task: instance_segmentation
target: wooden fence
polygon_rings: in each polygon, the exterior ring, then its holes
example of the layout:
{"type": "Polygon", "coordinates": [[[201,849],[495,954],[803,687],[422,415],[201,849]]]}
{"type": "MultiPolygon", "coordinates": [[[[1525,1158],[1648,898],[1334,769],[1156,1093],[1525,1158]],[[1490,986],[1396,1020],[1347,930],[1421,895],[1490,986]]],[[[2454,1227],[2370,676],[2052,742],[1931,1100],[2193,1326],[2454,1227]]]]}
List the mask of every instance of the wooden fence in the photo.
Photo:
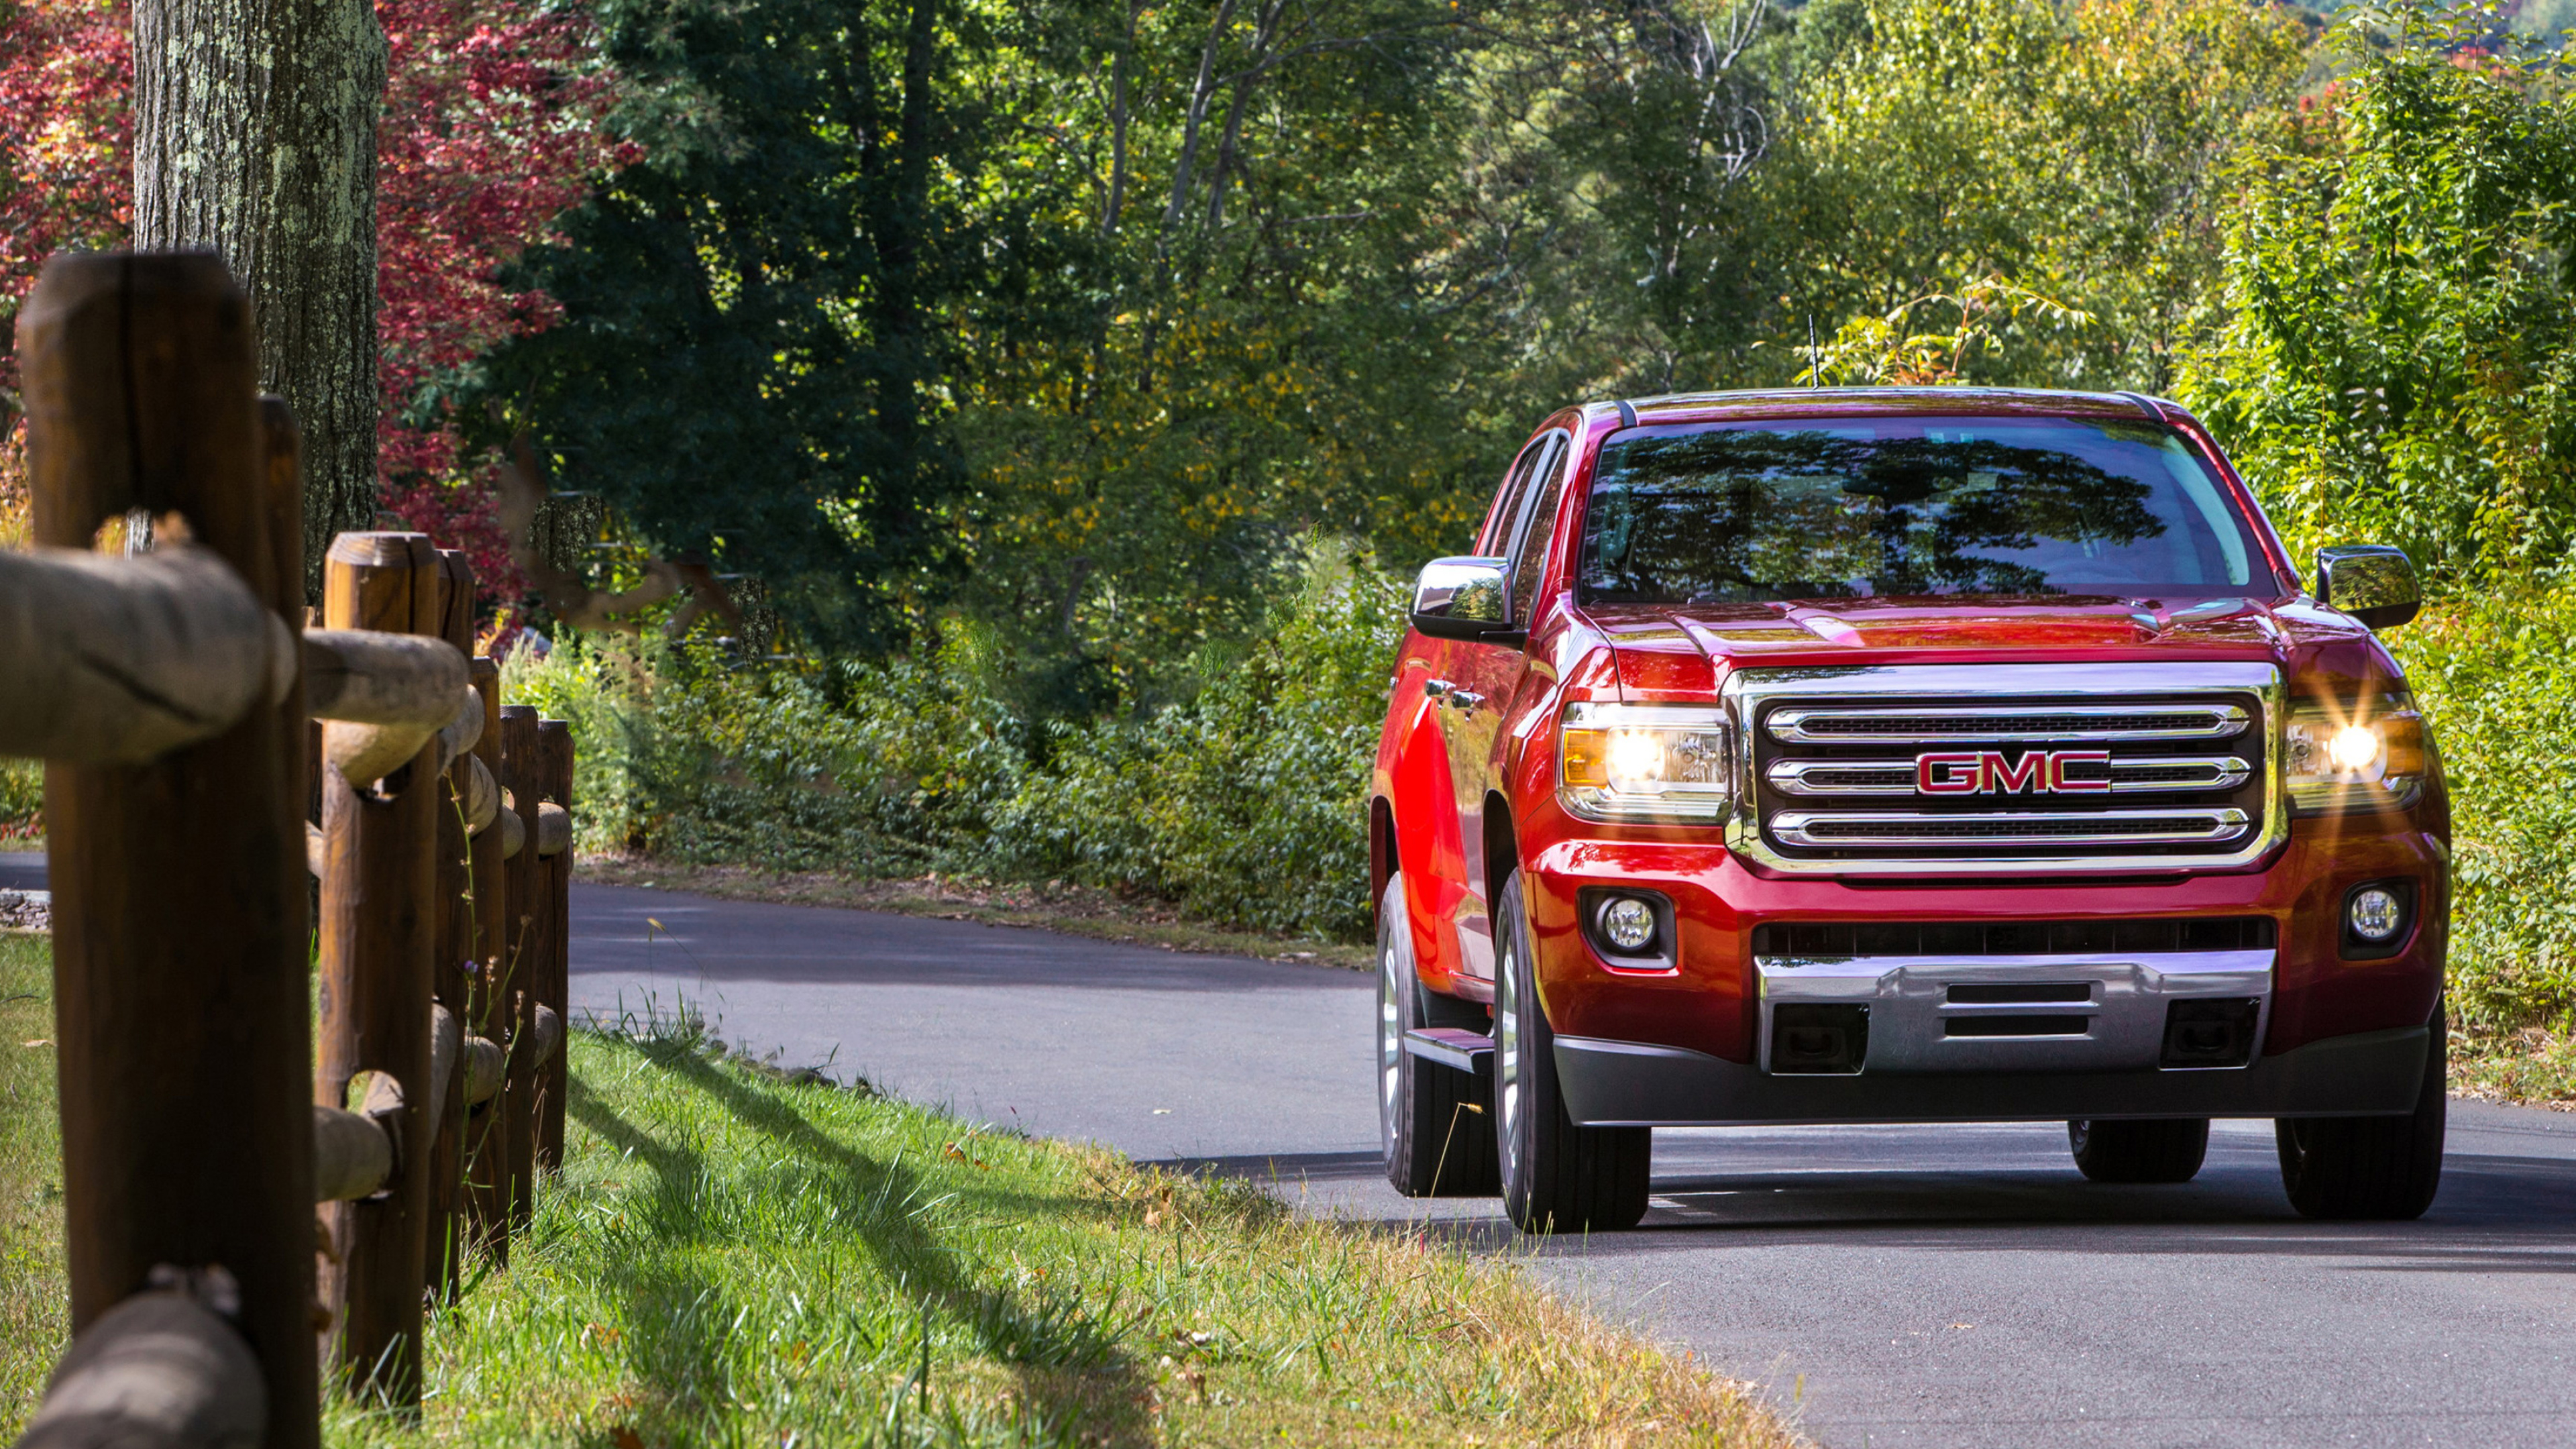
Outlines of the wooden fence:
{"type": "Polygon", "coordinates": [[[498,666],[470,653],[473,579],[462,558],[412,533],[342,534],[330,549],[320,627],[308,629],[301,584],[301,494],[295,425],[281,402],[259,398],[244,295],[211,254],[57,256],[18,322],[35,548],[0,554],[0,654],[14,677],[0,697],[0,753],[44,758],[73,1341],[19,1446],[316,1446],[324,1374],[370,1400],[417,1410],[425,1302],[457,1292],[467,1248],[501,1258],[561,1147],[572,750],[565,725],[500,703],[498,666]],[[95,546],[108,523],[151,545],[115,558],[95,546]],[[308,920],[309,877],[318,877],[319,930],[308,920]]]}

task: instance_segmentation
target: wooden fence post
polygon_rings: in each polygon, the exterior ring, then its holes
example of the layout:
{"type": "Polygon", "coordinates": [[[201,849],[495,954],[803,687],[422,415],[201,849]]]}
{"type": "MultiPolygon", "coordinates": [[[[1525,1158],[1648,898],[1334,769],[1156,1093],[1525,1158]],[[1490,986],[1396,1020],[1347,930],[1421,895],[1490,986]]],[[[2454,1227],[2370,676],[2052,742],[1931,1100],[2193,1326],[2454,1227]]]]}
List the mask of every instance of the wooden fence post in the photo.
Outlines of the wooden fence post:
{"type": "Polygon", "coordinates": [[[526,827],[523,847],[508,863],[505,886],[510,946],[499,989],[510,1020],[508,1096],[505,1100],[510,1221],[514,1226],[526,1223],[533,1213],[534,1153],[538,1126],[539,1066],[535,1056],[533,976],[547,952],[538,838],[538,807],[542,796],[537,709],[515,705],[502,708],[503,785],[526,827]]]}
{"type": "MultiPolygon", "coordinates": [[[[431,1001],[436,922],[436,813],[443,803],[434,736],[412,759],[380,780],[351,784],[335,766],[323,768],[325,850],[320,949],[322,1024],[317,1099],[342,1106],[351,1080],[360,1071],[388,1072],[403,1088],[394,1176],[378,1196],[326,1207],[325,1303],[335,1317],[326,1343],[335,1367],[348,1376],[352,1390],[400,1409],[416,1409],[421,1395],[421,1337],[430,1205],[431,1001]]],[[[331,546],[324,571],[326,626],[438,635],[440,563],[431,541],[415,533],[342,534],[331,546]]]]}
{"type": "MultiPolygon", "coordinates": [[[[313,1232],[312,1125],[304,1080],[311,1048],[302,902],[302,830],[293,810],[292,748],[280,709],[255,708],[229,731],[140,765],[49,765],[46,784],[72,1326],[77,1333],[145,1286],[157,1264],[191,1271],[219,1264],[239,1286],[237,1325],[261,1365],[271,1449],[311,1449],[319,1438],[312,1332],[313,1232]],[[215,1191],[170,1191],[173,1183],[220,1185],[215,1191]]],[[[293,565],[301,540],[274,537],[273,449],[263,457],[250,320],[244,296],[214,255],[90,254],[55,257],[18,317],[34,538],[38,543],[87,549],[100,523],[135,509],[176,516],[265,600],[286,597],[276,570],[293,565]]]]}
{"type": "MultiPolygon", "coordinates": [[[[470,1032],[469,997],[473,950],[467,827],[464,817],[472,767],[471,752],[456,757],[440,784],[436,830],[436,936],[432,990],[436,1002],[448,1010],[459,1033],[470,1032]]],[[[464,1135],[466,1128],[466,1073],[450,1072],[432,1154],[429,1280],[441,1301],[452,1300],[460,1287],[465,1218],[464,1135]]],[[[462,551],[442,550],[440,554],[439,628],[438,634],[471,659],[475,576],[462,551]]]]}
{"type": "MultiPolygon", "coordinates": [[[[494,826],[471,840],[470,865],[473,932],[468,1031],[507,1046],[511,1025],[503,988],[509,956],[510,925],[507,893],[506,830],[497,817],[494,826]]],[[[467,1120],[466,1207],[474,1243],[497,1262],[506,1264],[509,1226],[508,1098],[506,1084],[502,1093],[471,1110],[467,1120]]],[[[504,779],[498,663],[480,655],[471,661],[473,683],[485,706],[485,727],[472,753],[496,783],[504,779]]]]}
{"type": "MultiPolygon", "coordinates": [[[[540,1099],[543,1105],[536,1152],[537,1165],[548,1172],[561,1168],[568,1076],[570,1014],[568,1003],[568,889],[574,855],[568,842],[560,852],[544,859],[548,950],[539,987],[539,1003],[555,1012],[562,1029],[542,1067],[540,1099]]],[[[540,748],[548,795],[571,815],[574,750],[569,721],[544,719],[539,726],[540,748]]]]}

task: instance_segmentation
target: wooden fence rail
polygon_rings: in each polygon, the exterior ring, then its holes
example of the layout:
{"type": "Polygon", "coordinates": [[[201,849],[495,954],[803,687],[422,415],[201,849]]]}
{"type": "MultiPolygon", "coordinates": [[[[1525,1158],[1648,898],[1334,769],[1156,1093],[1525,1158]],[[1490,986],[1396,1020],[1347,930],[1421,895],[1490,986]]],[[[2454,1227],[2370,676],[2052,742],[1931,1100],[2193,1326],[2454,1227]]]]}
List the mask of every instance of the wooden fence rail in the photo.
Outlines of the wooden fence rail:
{"type": "Polygon", "coordinates": [[[417,533],[342,534],[331,546],[320,629],[302,610],[299,445],[284,405],[257,397],[246,303],[211,254],[67,254],[51,261],[19,316],[34,547],[0,554],[1,753],[45,758],[72,1343],[18,1449],[100,1445],[317,1447],[321,1364],[352,1392],[403,1411],[420,1404],[424,1305],[457,1292],[468,1251],[505,1260],[510,1230],[532,1210],[539,1168],[560,1162],[572,761],[568,726],[501,703],[499,663],[472,658],[472,572],[417,533]],[[150,545],[111,557],[95,545],[116,520],[150,545]],[[308,946],[319,951],[319,1022],[309,993],[308,946]],[[306,877],[320,877],[320,921],[308,922],[306,877]]]}

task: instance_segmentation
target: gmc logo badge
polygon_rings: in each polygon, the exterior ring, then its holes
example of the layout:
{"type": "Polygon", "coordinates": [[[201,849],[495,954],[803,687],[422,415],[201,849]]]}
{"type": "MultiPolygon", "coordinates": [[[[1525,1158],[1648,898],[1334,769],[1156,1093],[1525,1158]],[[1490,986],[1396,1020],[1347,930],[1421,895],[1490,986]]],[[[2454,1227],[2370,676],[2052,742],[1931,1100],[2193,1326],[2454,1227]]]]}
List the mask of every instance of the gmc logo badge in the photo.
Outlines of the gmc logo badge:
{"type": "Polygon", "coordinates": [[[2107,764],[2111,754],[2106,750],[2028,750],[2015,762],[2000,751],[1991,751],[1928,753],[1917,756],[1915,787],[1918,793],[1932,795],[2002,793],[2072,793],[2109,791],[2108,778],[2068,779],[2067,768],[2074,765],[2107,764]]]}

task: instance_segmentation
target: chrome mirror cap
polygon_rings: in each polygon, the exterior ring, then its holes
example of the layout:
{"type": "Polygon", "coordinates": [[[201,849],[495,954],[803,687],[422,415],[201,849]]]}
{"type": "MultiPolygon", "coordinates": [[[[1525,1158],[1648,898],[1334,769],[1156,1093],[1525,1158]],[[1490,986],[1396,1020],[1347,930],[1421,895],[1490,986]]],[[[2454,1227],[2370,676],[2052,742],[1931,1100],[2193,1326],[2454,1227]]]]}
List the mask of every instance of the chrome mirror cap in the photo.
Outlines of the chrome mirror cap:
{"type": "Polygon", "coordinates": [[[2401,549],[2383,545],[2321,547],[2317,556],[2316,602],[2341,610],[2374,631],[2403,625],[2417,616],[2421,606],[2421,590],[2410,560],[2401,549]]]}
{"type": "Polygon", "coordinates": [[[1436,559],[1425,566],[1418,577],[1411,614],[1412,627],[1427,636],[1447,638],[1476,638],[1505,630],[1508,626],[1507,560],[1498,557],[1466,556],[1436,559]]]}

